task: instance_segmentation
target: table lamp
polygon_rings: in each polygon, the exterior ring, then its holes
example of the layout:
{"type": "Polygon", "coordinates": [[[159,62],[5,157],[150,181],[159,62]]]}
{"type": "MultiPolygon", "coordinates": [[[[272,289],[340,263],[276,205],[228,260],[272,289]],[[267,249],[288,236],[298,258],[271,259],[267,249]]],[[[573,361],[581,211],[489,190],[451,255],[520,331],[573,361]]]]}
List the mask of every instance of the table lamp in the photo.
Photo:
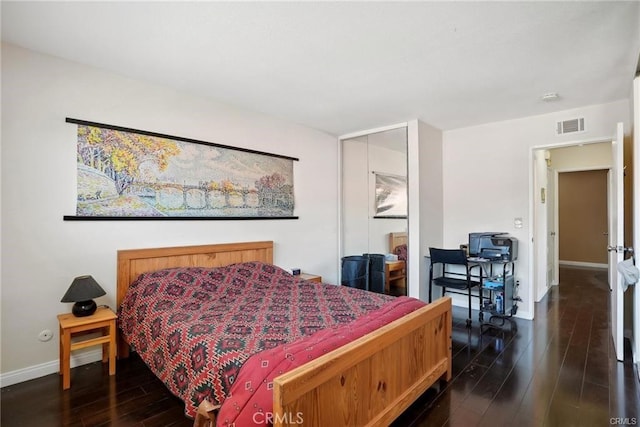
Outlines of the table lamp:
{"type": "Polygon", "coordinates": [[[62,297],[61,302],[74,302],[72,312],[74,316],[79,317],[90,316],[96,311],[97,306],[93,299],[107,294],[95,280],[91,275],[83,275],[75,278],[64,296],[62,297]]]}

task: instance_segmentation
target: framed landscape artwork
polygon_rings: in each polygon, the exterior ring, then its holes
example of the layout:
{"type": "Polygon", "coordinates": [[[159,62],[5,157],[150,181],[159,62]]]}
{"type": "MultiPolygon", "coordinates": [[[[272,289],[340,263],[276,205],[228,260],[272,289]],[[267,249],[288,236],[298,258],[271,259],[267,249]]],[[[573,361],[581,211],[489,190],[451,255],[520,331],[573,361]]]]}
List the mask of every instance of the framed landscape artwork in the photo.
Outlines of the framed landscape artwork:
{"type": "Polygon", "coordinates": [[[66,220],[83,219],[294,219],[293,161],[297,158],[166,135],[67,118],[67,122],[77,124],[77,199],[76,216],[64,216],[66,220]]]}

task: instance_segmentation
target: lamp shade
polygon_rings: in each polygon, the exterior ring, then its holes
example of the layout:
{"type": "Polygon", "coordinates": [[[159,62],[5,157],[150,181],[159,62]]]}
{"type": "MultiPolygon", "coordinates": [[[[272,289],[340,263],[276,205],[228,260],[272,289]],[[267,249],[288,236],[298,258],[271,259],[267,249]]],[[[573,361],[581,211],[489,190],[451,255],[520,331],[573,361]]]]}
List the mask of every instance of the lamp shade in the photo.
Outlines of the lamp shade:
{"type": "Polygon", "coordinates": [[[94,313],[97,307],[93,299],[105,295],[106,293],[91,275],[83,275],[75,278],[67,291],[60,301],[63,302],[74,302],[72,313],[78,317],[88,316],[94,313]]]}

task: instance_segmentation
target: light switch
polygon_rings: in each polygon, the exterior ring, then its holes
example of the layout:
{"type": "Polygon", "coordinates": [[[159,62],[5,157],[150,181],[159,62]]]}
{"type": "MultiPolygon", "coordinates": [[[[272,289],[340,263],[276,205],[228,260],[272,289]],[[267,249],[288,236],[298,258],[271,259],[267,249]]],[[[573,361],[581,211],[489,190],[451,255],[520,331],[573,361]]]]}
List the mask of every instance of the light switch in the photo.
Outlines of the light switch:
{"type": "Polygon", "coordinates": [[[514,218],[514,227],[517,229],[519,229],[523,227],[523,222],[522,218],[517,217],[519,218],[514,218]]]}

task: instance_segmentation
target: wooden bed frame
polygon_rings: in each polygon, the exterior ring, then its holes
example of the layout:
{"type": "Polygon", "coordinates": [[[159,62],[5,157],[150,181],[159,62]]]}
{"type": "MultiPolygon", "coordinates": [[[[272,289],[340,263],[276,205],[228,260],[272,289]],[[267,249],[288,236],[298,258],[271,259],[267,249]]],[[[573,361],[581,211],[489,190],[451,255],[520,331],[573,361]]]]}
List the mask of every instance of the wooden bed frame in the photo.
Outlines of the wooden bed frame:
{"type": "MultiPolygon", "coordinates": [[[[305,426],[346,426],[387,425],[396,418],[425,391],[440,380],[449,381],[452,375],[451,352],[451,299],[446,296],[365,336],[278,377],[274,381],[273,426],[299,425],[301,415],[305,426]]],[[[267,241],[118,251],[117,300],[119,307],[129,286],[141,273],[165,268],[185,266],[217,267],[239,262],[258,261],[273,263],[273,242],[267,241]]],[[[206,402],[200,405],[194,426],[215,426],[215,413],[217,408],[206,402]]],[[[118,357],[127,357],[130,349],[118,334],[118,357]]]]}
{"type": "Polygon", "coordinates": [[[407,233],[405,232],[390,232],[389,235],[389,250],[388,248],[389,253],[393,253],[393,250],[398,246],[403,244],[407,244],[407,233]]]}

